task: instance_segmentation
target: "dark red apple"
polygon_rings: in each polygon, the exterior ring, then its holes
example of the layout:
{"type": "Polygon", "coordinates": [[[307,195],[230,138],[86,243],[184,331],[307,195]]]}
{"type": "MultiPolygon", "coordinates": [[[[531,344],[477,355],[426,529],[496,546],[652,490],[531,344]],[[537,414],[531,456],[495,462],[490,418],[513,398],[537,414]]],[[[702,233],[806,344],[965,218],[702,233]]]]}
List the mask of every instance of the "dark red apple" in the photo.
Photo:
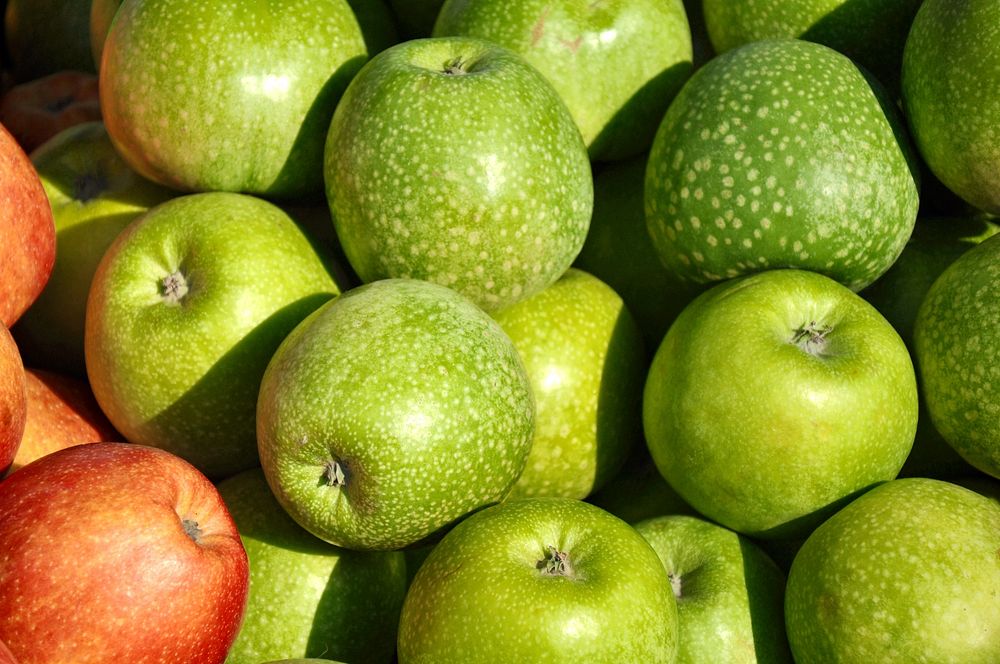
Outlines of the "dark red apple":
{"type": "Polygon", "coordinates": [[[17,660],[14,657],[10,650],[6,647],[2,641],[0,641],[0,664],[18,664],[17,660]]]}
{"type": "Polygon", "coordinates": [[[18,348],[8,330],[0,323],[0,478],[15,457],[22,439],[26,420],[26,397],[25,374],[18,348]]]}
{"type": "Polygon", "coordinates": [[[234,522],[214,486],[190,464],[164,451],[126,443],[98,443],[61,449],[30,464],[0,482],[0,638],[23,663],[42,664],[69,662],[80,664],[116,662],[205,664],[222,662],[238,631],[246,605],[248,585],[248,561],[234,522]]]}

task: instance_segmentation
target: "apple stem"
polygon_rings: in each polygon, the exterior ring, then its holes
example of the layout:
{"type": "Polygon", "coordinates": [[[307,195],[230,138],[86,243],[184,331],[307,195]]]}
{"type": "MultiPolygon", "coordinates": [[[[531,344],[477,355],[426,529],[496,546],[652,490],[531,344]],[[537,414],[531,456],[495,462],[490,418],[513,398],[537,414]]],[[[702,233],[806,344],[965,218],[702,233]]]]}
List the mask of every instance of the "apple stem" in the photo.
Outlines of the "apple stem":
{"type": "Polygon", "coordinates": [[[442,71],[447,75],[462,75],[467,73],[467,62],[463,60],[461,56],[458,56],[446,62],[442,71]]]}
{"type": "Polygon", "coordinates": [[[675,598],[680,598],[682,595],[682,579],[680,575],[673,573],[669,573],[668,576],[671,586],[675,598]]]}
{"type": "Polygon", "coordinates": [[[184,275],[177,271],[165,276],[161,283],[161,295],[166,303],[171,304],[178,304],[183,297],[188,293],[189,287],[184,275]]]}
{"type": "Polygon", "coordinates": [[[346,476],[342,466],[337,460],[330,460],[325,464],[323,475],[328,486],[335,487],[340,487],[346,485],[346,476]]]}
{"type": "Polygon", "coordinates": [[[198,542],[202,535],[202,531],[197,522],[191,519],[182,519],[182,526],[185,532],[194,542],[198,542]]]}
{"type": "Polygon", "coordinates": [[[551,576],[574,577],[574,572],[568,554],[558,550],[553,546],[549,545],[545,557],[536,563],[536,568],[540,570],[543,576],[551,576]]]}
{"type": "Polygon", "coordinates": [[[833,330],[833,326],[821,325],[814,321],[810,321],[809,323],[794,330],[791,342],[809,354],[816,356],[822,355],[826,348],[827,342],[827,335],[833,330]]]}

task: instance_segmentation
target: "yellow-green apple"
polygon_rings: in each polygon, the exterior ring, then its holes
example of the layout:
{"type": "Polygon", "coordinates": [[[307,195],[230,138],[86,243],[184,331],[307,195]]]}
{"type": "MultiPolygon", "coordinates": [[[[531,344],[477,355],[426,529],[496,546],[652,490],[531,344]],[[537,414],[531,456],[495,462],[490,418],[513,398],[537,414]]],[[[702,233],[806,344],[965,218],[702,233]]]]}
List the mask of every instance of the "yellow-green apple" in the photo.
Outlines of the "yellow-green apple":
{"type": "Polygon", "coordinates": [[[218,489],[236,524],[249,559],[250,571],[249,599],[242,628],[227,657],[226,664],[255,664],[278,657],[330,657],[353,662],[391,662],[394,653],[399,614],[407,586],[405,559],[401,552],[357,552],[339,549],[314,537],[295,523],[275,500],[261,469],[251,469],[219,483],[218,489]]]}
{"type": "Polygon", "coordinates": [[[61,449],[79,444],[122,441],[122,437],[111,425],[99,407],[87,382],[75,377],[57,374],[52,372],[28,368],[25,373],[26,402],[27,406],[25,426],[20,446],[11,466],[11,473],[41,457],[61,449]]]}
{"type": "Polygon", "coordinates": [[[564,498],[533,498],[508,502],[476,513],[457,525],[434,548],[416,576],[404,602],[398,642],[399,664],[430,662],[472,664],[515,662],[674,663],[678,644],[677,606],[663,566],[649,544],[629,525],[593,505],[564,498]]]}
{"type": "Polygon", "coordinates": [[[28,156],[4,127],[0,124],[0,322],[9,329],[39,295],[50,275],[55,259],[55,231],[52,212],[39,177],[28,156]]]}
{"type": "Polygon", "coordinates": [[[569,269],[557,282],[540,292],[493,315],[511,339],[527,370],[536,406],[535,430],[528,462],[508,498],[553,496],[582,499],[607,482],[620,468],[634,445],[642,445],[641,410],[642,386],[647,367],[645,350],[637,325],[620,297],[599,279],[578,269],[569,269]]]}
{"type": "Polygon", "coordinates": [[[789,39],[755,42],[719,56],[694,74],[670,106],[657,133],[649,159],[644,194],[648,228],[661,258],[670,270],[689,281],[708,283],[772,268],[793,267],[818,271],[858,291],[891,267],[910,235],[919,209],[915,159],[894,105],[877,82],[869,79],[845,56],[819,44],[789,39]]]}
{"type": "Polygon", "coordinates": [[[327,196],[340,241],[351,264],[363,281],[403,277],[429,280],[455,289],[488,310],[497,310],[549,286],[569,267],[585,240],[594,199],[589,159],[579,133],[559,96],[541,74],[517,54],[479,39],[444,38],[409,41],[392,47],[373,58],[350,84],[335,112],[327,137],[324,170],[327,196]]]}
{"type": "Polygon", "coordinates": [[[605,0],[601,2],[582,2],[578,0],[524,0],[515,3],[504,0],[447,0],[439,12],[433,32],[435,37],[462,36],[482,38],[515,51],[546,76],[566,104],[580,130],[592,160],[612,160],[633,156],[647,149],[670,102],[692,71],[692,50],[691,33],[682,0],[605,0]]]}
{"type": "Polygon", "coordinates": [[[16,79],[23,82],[38,78],[63,70],[95,72],[90,51],[88,24],[90,12],[90,0],[7,0],[4,18],[6,52],[10,57],[10,65],[16,79]]]}
{"type": "Polygon", "coordinates": [[[28,365],[80,376],[86,375],[84,355],[84,324],[87,297],[92,279],[101,258],[114,239],[134,218],[177,194],[141,177],[125,163],[112,146],[103,124],[94,122],[77,125],[62,132],[31,154],[32,162],[39,175],[53,214],[56,232],[56,260],[45,288],[12,331],[18,341],[28,365]]]}
{"type": "Polygon", "coordinates": [[[967,489],[946,482],[922,478],[906,478],[885,483],[855,500],[815,530],[794,559],[788,578],[785,601],[786,627],[792,651],[797,664],[840,662],[953,662],[965,664],[990,664],[997,661],[1000,626],[1000,504],[967,489]]]}
{"type": "Polygon", "coordinates": [[[776,539],[802,537],[852,496],[897,475],[912,446],[917,421],[917,392],[914,368],[905,345],[893,328],[870,304],[841,284],[816,273],[798,270],[772,270],[725,282],[703,293],[678,316],[655,355],[645,386],[643,416],[647,442],[658,469],[683,498],[705,516],[743,534],[776,539]]]}
{"type": "Polygon", "coordinates": [[[673,515],[652,518],[635,524],[635,528],[650,544],[664,565],[677,601],[679,633],[679,649],[676,664],[699,664],[705,662],[725,662],[729,664],[743,664],[792,662],[784,628],[783,608],[785,575],[771,559],[751,540],[723,527],[694,516],[673,515]]]}
{"type": "Polygon", "coordinates": [[[263,200],[241,194],[216,192],[183,196],[163,203],[133,221],[114,241],[102,259],[93,278],[87,304],[85,336],[86,369],[97,401],[115,427],[131,442],[157,446],[184,457],[212,478],[221,478],[258,465],[254,418],[259,383],[268,362],[282,340],[300,321],[339,290],[303,233],[281,209],[263,200]]]}
{"type": "Polygon", "coordinates": [[[279,502],[299,524],[318,537],[339,546],[356,549],[397,549],[427,538],[471,512],[504,498],[524,467],[533,435],[534,405],[529,381],[513,343],[494,320],[463,296],[443,286],[419,280],[392,279],[374,282],[351,290],[323,306],[292,331],[271,359],[261,384],[257,412],[257,434],[261,464],[279,502]]]}
{"type": "Polygon", "coordinates": [[[178,189],[193,191],[232,191],[287,198],[321,194],[324,137],[341,93],[367,57],[360,27],[346,0],[245,0],[236,4],[180,0],[125,0],[116,14],[105,43],[100,70],[101,107],[112,140],[127,161],[145,177],[178,189]],[[171,65],[162,63],[166,53],[171,65]]]}
{"type": "Polygon", "coordinates": [[[246,604],[248,576],[247,558],[235,526],[215,487],[199,472],[181,459],[159,449],[122,443],[98,443],[67,448],[42,458],[4,479],[0,496],[0,592],[0,637],[22,663],[184,662],[190,664],[221,663],[236,635],[246,604]]]}
{"type": "Polygon", "coordinates": [[[948,443],[972,466],[994,477],[1000,478],[1000,326],[1000,294],[996,287],[1000,274],[1000,235],[994,235],[958,258],[937,278],[920,307],[914,327],[914,343],[924,396],[934,425],[948,443]]]}
{"type": "Polygon", "coordinates": [[[5,327],[0,323],[0,478],[12,463],[19,448],[25,427],[27,412],[27,398],[25,373],[20,354],[13,338],[5,327]]]}

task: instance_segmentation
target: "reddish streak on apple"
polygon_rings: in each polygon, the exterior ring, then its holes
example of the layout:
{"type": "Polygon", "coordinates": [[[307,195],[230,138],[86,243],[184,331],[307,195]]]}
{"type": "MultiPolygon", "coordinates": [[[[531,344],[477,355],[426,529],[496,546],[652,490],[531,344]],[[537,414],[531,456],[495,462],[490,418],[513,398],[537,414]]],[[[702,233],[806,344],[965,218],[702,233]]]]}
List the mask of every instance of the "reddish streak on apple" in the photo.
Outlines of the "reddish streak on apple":
{"type": "Polygon", "coordinates": [[[6,328],[0,323],[0,478],[15,456],[21,442],[26,420],[26,402],[25,375],[18,349],[12,337],[6,328]]]}

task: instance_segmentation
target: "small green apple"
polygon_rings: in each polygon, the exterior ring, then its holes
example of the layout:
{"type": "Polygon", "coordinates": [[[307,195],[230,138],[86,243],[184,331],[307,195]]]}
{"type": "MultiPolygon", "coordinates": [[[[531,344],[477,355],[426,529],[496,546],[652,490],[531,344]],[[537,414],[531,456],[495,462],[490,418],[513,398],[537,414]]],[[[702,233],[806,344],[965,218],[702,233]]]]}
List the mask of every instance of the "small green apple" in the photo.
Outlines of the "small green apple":
{"type": "Polygon", "coordinates": [[[443,286],[417,280],[381,280],[351,290],[316,311],[290,334],[273,356],[261,384],[257,413],[257,433],[261,463],[277,499],[296,521],[313,534],[336,545],[357,549],[397,549],[425,539],[472,511],[503,499],[524,467],[533,435],[534,411],[530,383],[512,342],[494,320],[463,296],[443,286]]]}
{"type": "Polygon", "coordinates": [[[919,209],[915,161],[896,111],[877,82],[871,81],[845,56],[819,44],[793,40],[774,40],[750,44],[716,57],[693,76],[672,103],[658,131],[649,159],[644,195],[648,228],[662,261],[678,276],[701,284],[768,269],[790,266],[823,273],[858,291],[891,267],[910,235],[919,209]]]}
{"type": "Polygon", "coordinates": [[[373,58],[353,80],[335,112],[326,143],[325,186],[338,236],[353,268],[365,282],[394,277],[425,279],[453,288],[488,310],[497,310],[549,286],[569,267],[585,240],[594,198],[590,166],[582,139],[562,101],[543,76],[517,54],[482,40],[461,38],[414,40],[392,47],[373,58]]]}
{"type": "Polygon", "coordinates": [[[221,478],[258,464],[253,417],[260,381],[272,353],[299,321],[339,291],[313,248],[293,221],[273,204],[245,195],[218,192],[185,196],[162,203],[134,221],[117,237],[98,265],[88,298],[84,341],[87,371],[97,400],[113,425],[131,442],[160,447],[185,458],[210,477],[221,478]]]}
{"type": "Polygon", "coordinates": [[[263,660],[298,655],[305,657],[324,655],[350,661],[390,662],[394,653],[399,614],[407,587],[406,564],[401,552],[355,552],[339,549],[319,540],[298,526],[276,501],[260,468],[241,473],[218,484],[219,492],[235,522],[250,563],[249,597],[243,624],[226,660],[227,664],[257,664],[263,660]]]}
{"type": "Polygon", "coordinates": [[[663,563],[677,600],[679,632],[679,650],[676,664],[700,664],[706,662],[723,662],[737,664],[792,662],[784,628],[784,602],[785,575],[761,549],[747,538],[720,526],[693,516],[673,515],[645,520],[635,525],[636,530],[648,541],[663,563]]]}
{"type": "Polygon", "coordinates": [[[670,664],[675,661],[678,637],[677,606],[663,566],[647,542],[630,526],[593,505],[562,498],[535,498],[509,502],[483,510],[460,523],[437,544],[417,574],[405,600],[400,622],[398,654],[400,663],[469,664],[519,662],[586,662],[590,664],[633,662],[670,664]]]}
{"type": "Polygon", "coordinates": [[[645,387],[643,414],[647,442],[659,470],[679,494],[702,514],[740,533],[775,539],[803,536],[852,495],[896,476],[912,446],[917,418],[916,380],[910,356],[900,337],[873,307],[849,289],[822,275],[800,270],[773,270],[725,282],[701,295],[681,313],[665,337],[654,358],[645,387]]]}
{"type": "Polygon", "coordinates": [[[642,444],[641,417],[641,396],[647,361],[641,337],[633,319],[619,296],[602,281],[580,270],[570,269],[554,285],[493,315],[513,342],[526,368],[536,405],[535,433],[525,469],[510,493],[510,498],[553,496],[582,499],[607,482],[620,468],[635,443],[642,444]]]}
{"type": "Polygon", "coordinates": [[[894,662],[951,662],[965,664],[995,664],[1000,648],[1000,505],[963,487],[931,479],[911,478],[888,482],[863,495],[825,522],[808,538],[793,563],[788,578],[785,607],[787,632],[796,663],[803,664],[894,662]]]}

